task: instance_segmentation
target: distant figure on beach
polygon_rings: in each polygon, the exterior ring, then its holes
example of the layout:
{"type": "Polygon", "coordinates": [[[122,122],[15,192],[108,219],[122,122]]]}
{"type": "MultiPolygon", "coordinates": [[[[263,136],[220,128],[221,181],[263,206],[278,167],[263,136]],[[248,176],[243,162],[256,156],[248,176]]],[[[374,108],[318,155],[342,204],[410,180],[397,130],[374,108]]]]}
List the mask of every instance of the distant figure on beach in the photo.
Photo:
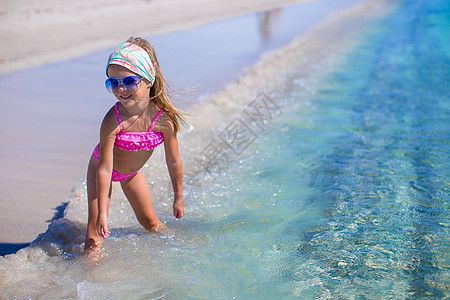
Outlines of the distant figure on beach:
{"type": "Polygon", "coordinates": [[[102,122],[100,132],[100,141],[94,150],[88,166],[87,177],[88,207],[89,211],[85,247],[85,251],[93,250],[106,238],[110,235],[107,223],[112,190],[112,181],[119,181],[123,191],[131,205],[140,224],[149,231],[156,231],[160,229],[162,224],[157,217],[153,208],[150,192],[146,180],[140,170],[151,156],[155,148],[164,143],[165,158],[174,192],[173,213],[176,218],[182,218],[184,213],[184,202],[182,196],[182,164],[178,148],[177,133],[179,129],[180,123],[185,123],[183,115],[173,106],[168,96],[168,85],[161,72],[154,49],[149,42],[141,38],[131,38],[126,42],[120,45],[110,56],[107,63],[106,74],[108,78],[105,83],[106,89],[116,97],[118,101],[106,114],[102,122]]]}
{"type": "Polygon", "coordinates": [[[274,32],[276,24],[277,19],[279,18],[282,12],[282,8],[276,8],[265,12],[261,15],[260,22],[260,33],[264,41],[266,41],[270,39],[274,32]]]}

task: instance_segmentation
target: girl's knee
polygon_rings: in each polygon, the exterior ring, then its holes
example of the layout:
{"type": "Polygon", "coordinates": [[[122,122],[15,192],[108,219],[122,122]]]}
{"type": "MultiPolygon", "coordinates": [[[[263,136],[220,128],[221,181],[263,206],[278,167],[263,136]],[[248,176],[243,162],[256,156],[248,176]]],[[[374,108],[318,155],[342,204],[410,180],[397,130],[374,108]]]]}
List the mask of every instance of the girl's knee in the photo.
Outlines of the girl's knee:
{"type": "Polygon", "coordinates": [[[156,216],[142,216],[138,218],[139,223],[146,229],[150,231],[155,231],[159,228],[160,228],[162,224],[158,219],[156,216]]]}

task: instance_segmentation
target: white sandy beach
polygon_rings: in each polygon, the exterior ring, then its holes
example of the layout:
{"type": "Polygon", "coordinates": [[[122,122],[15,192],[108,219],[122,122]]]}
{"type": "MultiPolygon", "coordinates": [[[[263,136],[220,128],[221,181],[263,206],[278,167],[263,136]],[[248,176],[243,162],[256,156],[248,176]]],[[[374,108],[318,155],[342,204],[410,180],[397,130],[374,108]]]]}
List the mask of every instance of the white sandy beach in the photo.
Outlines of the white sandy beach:
{"type": "Polygon", "coordinates": [[[31,0],[23,0],[19,1],[3,0],[0,6],[0,39],[3,46],[0,50],[0,74],[3,74],[48,63],[80,56],[102,49],[113,46],[123,41],[125,36],[153,36],[179,30],[184,30],[214,21],[226,19],[258,11],[263,11],[294,3],[307,2],[312,0],[197,0],[137,0],[130,2],[118,0],[107,1],[103,0],[96,1],[82,0],[77,1],[31,0]]]}
{"type": "MultiPolygon", "coordinates": [[[[52,0],[35,1],[25,0],[20,2],[2,1],[0,24],[0,38],[3,45],[9,44],[0,50],[0,74],[4,74],[0,79],[0,84],[13,76],[20,77],[21,73],[16,71],[82,56],[117,45],[130,36],[153,36],[175,31],[193,28],[200,25],[260,11],[265,11],[291,4],[312,1],[300,0],[247,0],[243,1],[205,0],[193,0],[187,1],[171,0],[135,1],[132,6],[122,1],[103,1],[90,2],[86,0],[63,3],[52,0]]],[[[20,105],[14,102],[14,92],[0,94],[2,105],[15,106],[12,115],[0,114],[5,125],[16,124],[18,119],[23,119],[20,130],[13,134],[9,131],[2,133],[3,141],[17,145],[6,152],[1,152],[0,188],[2,192],[0,200],[0,244],[28,243],[35,239],[38,234],[44,232],[55,212],[55,208],[61,205],[76,183],[84,178],[87,161],[98,136],[98,125],[101,120],[101,115],[89,115],[74,123],[72,116],[86,110],[77,106],[75,100],[57,98],[65,92],[61,88],[41,93],[39,87],[34,87],[42,98],[48,95],[57,99],[47,100],[41,105],[35,103],[35,99],[28,99],[23,103],[28,109],[21,109],[20,105]],[[59,122],[65,120],[57,126],[72,136],[72,140],[52,148],[52,152],[45,151],[44,143],[57,143],[60,137],[57,133],[45,139],[40,138],[40,133],[55,125],[40,123],[59,122]],[[57,111],[64,112],[61,116],[29,124],[26,120],[36,119],[36,114],[45,116],[49,106],[57,111]],[[84,128],[87,133],[82,135],[84,128]]],[[[55,66],[53,76],[66,76],[66,70],[55,66]]],[[[85,96],[91,92],[90,87],[84,87],[79,96],[85,96]]],[[[30,71],[29,76],[41,76],[30,71]]],[[[100,86],[104,78],[99,78],[100,86]]],[[[89,74],[90,78],[97,75],[89,74]]]]}

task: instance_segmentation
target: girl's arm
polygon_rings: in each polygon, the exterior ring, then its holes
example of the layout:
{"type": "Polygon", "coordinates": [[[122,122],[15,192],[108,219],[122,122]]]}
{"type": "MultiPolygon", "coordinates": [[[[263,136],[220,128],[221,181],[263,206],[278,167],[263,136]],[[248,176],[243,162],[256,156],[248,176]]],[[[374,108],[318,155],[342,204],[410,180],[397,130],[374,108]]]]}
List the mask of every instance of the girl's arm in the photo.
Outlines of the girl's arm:
{"type": "Polygon", "coordinates": [[[163,130],[166,162],[171,180],[174,193],[173,213],[176,218],[182,218],[184,214],[184,201],[182,195],[182,163],[179,152],[178,147],[178,142],[176,134],[173,129],[173,125],[170,121],[171,126],[167,126],[167,130],[163,130]]]}
{"type": "Polygon", "coordinates": [[[97,173],[97,186],[98,208],[97,230],[100,236],[107,238],[110,233],[107,226],[107,222],[110,200],[111,178],[113,167],[113,151],[114,143],[117,133],[117,125],[111,117],[111,110],[105,117],[102,124],[100,132],[100,144],[99,146],[100,156],[97,173]]]}

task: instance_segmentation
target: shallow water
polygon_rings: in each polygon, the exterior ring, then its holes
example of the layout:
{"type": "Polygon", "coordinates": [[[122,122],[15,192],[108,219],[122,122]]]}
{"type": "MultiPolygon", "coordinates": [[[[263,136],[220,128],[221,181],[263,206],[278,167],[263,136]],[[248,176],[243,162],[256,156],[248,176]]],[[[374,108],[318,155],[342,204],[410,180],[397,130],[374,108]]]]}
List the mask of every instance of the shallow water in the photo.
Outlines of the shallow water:
{"type": "Polygon", "coordinates": [[[249,298],[320,298],[367,299],[445,298],[449,297],[449,127],[449,79],[450,59],[448,27],[450,6],[443,0],[405,0],[391,13],[371,25],[329,74],[307,80],[302,69],[284,78],[289,84],[280,90],[267,92],[235,114],[236,118],[214,133],[205,133],[213,142],[197,151],[186,153],[185,182],[186,218],[178,222],[170,217],[170,201],[165,176],[152,176],[150,165],[144,172],[149,177],[154,197],[157,212],[166,223],[167,230],[160,234],[149,234],[139,227],[128,204],[120,193],[116,193],[110,212],[112,235],[105,243],[102,259],[96,264],[89,263],[82,256],[86,198],[84,185],[80,184],[74,192],[64,218],[57,221],[30,247],[0,261],[1,298],[32,296],[36,298],[124,298],[151,299],[206,298],[210,299],[249,298]]]}

